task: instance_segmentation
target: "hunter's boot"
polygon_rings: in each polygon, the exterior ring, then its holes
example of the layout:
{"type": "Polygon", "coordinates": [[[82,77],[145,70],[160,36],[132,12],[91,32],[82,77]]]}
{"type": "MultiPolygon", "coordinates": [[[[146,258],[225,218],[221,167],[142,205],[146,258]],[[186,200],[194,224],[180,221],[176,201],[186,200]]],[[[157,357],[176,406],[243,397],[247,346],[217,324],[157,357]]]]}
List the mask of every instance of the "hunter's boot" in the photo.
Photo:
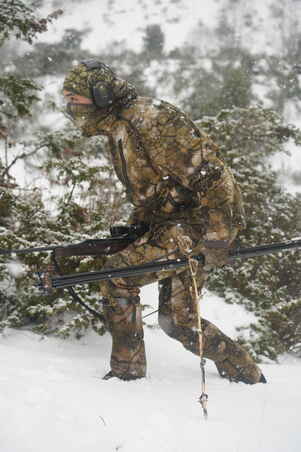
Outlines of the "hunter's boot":
{"type": "Polygon", "coordinates": [[[220,376],[235,382],[243,382],[247,384],[266,383],[266,380],[260,369],[246,350],[237,343],[223,333],[214,325],[203,318],[202,323],[204,346],[204,356],[214,361],[220,376]]]}

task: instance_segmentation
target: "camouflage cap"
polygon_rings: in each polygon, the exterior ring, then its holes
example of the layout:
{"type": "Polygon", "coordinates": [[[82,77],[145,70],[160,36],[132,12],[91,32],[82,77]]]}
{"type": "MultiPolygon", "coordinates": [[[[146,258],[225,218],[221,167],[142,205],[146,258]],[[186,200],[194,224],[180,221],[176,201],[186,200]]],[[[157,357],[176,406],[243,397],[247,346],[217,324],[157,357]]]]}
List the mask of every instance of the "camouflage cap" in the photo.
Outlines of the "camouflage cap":
{"type": "Polygon", "coordinates": [[[95,67],[90,67],[84,62],[82,62],[72,68],[65,78],[63,86],[63,89],[94,100],[92,88],[97,88],[97,86],[104,86],[111,91],[113,99],[114,106],[124,106],[137,97],[137,94],[134,87],[128,82],[117,77],[115,73],[106,65],[100,62],[96,62],[95,67]]]}

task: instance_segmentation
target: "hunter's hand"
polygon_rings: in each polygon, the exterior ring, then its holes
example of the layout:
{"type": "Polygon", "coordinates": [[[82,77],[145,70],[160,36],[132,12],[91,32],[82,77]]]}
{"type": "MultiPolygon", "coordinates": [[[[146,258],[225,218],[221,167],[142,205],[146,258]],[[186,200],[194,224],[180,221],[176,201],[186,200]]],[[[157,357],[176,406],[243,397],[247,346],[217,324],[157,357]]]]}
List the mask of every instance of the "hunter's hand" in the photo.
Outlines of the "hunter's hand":
{"type": "Polygon", "coordinates": [[[200,251],[205,257],[205,262],[204,268],[207,272],[211,270],[215,267],[222,267],[228,263],[229,259],[229,242],[220,240],[214,241],[207,241],[205,240],[202,244],[200,251]]]}

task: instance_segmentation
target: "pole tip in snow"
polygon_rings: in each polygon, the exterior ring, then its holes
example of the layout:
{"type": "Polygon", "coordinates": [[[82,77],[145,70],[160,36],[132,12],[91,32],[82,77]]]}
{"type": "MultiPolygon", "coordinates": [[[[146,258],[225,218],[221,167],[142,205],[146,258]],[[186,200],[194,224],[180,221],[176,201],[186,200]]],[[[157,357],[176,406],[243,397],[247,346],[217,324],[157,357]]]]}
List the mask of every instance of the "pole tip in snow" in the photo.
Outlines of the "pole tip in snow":
{"type": "Polygon", "coordinates": [[[208,400],[208,394],[207,394],[203,392],[202,393],[198,400],[202,407],[203,411],[203,414],[206,421],[208,418],[207,404],[208,400]]]}

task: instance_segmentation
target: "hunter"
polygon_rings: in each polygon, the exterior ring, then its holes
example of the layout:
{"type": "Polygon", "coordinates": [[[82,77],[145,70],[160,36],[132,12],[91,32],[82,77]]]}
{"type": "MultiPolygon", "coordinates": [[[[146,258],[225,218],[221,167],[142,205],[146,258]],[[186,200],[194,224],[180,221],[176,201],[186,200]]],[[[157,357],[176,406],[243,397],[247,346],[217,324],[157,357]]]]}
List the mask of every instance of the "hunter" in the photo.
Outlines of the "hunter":
{"type": "MultiPolygon", "coordinates": [[[[134,206],[128,224],[142,226],[146,232],[124,250],[108,258],[104,267],[110,268],[142,264],[156,259],[181,258],[186,253],[202,253],[205,257],[205,265],[198,264],[196,282],[200,293],[210,270],[227,262],[228,251],[237,235],[245,226],[244,213],[240,190],[231,172],[220,159],[218,146],[193,123],[186,114],[173,105],[162,100],[138,96],[134,87],[128,82],[118,77],[113,70],[103,63],[95,60],[86,60],[74,66],[66,76],[63,87],[63,93],[67,101],[67,112],[84,136],[105,135],[108,139],[112,163],[119,179],[125,187],[129,202],[134,206]]],[[[178,271],[151,273],[127,278],[102,281],[100,288],[104,304],[104,313],[112,339],[111,370],[104,378],[116,377],[125,381],[146,377],[146,361],[142,318],[139,294],[140,287],[159,280],[159,326],[170,336],[178,340],[192,353],[199,354],[199,343],[197,306],[191,290],[192,280],[191,273],[187,267],[178,271]]],[[[201,322],[203,337],[203,356],[214,361],[220,375],[232,381],[253,384],[266,381],[261,371],[247,351],[207,320],[203,318],[201,322]]]]}

